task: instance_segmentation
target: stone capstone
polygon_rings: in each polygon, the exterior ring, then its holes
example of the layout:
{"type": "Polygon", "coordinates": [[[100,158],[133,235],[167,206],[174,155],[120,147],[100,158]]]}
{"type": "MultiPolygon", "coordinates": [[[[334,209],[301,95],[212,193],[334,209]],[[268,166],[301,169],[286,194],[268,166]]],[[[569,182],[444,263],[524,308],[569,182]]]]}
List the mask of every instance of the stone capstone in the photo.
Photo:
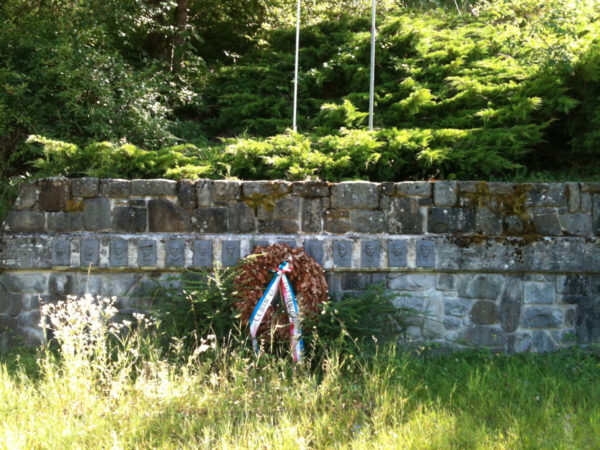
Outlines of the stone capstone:
{"type": "Polygon", "coordinates": [[[72,195],[75,197],[95,197],[99,195],[100,190],[99,188],[100,184],[100,180],[97,178],[88,177],[84,178],[75,179],[71,180],[71,185],[72,195]]]}
{"type": "Polygon", "coordinates": [[[177,185],[177,197],[179,206],[185,209],[190,210],[197,208],[197,191],[194,182],[187,180],[180,180],[177,185]]]}
{"type": "Polygon", "coordinates": [[[126,198],[130,196],[131,181],[122,179],[105,179],[100,181],[100,192],[102,196],[112,198],[126,198]]]}
{"type": "Polygon", "coordinates": [[[177,182],[173,180],[161,179],[153,179],[149,180],[141,179],[136,180],[131,180],[130,190],[131,196],[175,196],[177,193],[177,182]]]}
{"type": "Polygon", "coordinates": [[[19,193],[17,198],[14,203],[13,208],[17,210],[22,210],[29,209],[34,207],[37,201],[38,195],[38,191],[36,185],[33,183],[25,183],[19,186],[19,193]]]}
{"type": "Polygon", "coordinates": [[[343,182],[334,185],[331,189],[331,207],[335,209],[376,209],[379,205],[379,185],[375,183],[359,182],[343,182]]]}
{"type": "Polygon", "coordinates": [[[307,181],[305,182],[297,182],[293,183],[292,188],[294,194],[301,197],[314,198],[325,197],[329,196],[329,183],[324,181],[307,181]]]}
{"type": "Polygon", "coordinates": [[[433,198],[435,206],[453,206],[457,203],[458,193],[458,186],[457,182],[449,181],[439,181],[434,183],[433,198]]]}

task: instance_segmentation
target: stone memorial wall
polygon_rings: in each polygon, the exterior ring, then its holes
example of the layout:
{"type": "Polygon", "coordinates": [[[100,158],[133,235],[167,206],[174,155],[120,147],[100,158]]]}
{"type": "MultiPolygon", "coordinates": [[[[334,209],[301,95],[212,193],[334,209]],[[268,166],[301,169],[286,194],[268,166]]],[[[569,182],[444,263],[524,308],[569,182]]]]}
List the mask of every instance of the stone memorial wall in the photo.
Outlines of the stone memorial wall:
{"type": "Polygon", "coordinates": [[[24,184],[13,208],[4,221],[0,249],[0,350],[22,342],[29,344],[41,343],[39,304],[86,292],[119,298],[119,306],[126,314],[161,300],[148,294],[163,285],[179,286],[176,275],[186,270],[234,265],[258,244],[281,242],[303,247],[326,271],[331,292],[358,292],[370,283],[384,283],[395,295],[397,305],[412,308],[422,313],[414,316],[405,338],[461,348],[476,345],[509,352],[548,351],[569,345],[600,342],[600,183],[521,184],[474,182],[426,182],[370,183],[195,181],[93,179],[53,179],[24,184]]]}

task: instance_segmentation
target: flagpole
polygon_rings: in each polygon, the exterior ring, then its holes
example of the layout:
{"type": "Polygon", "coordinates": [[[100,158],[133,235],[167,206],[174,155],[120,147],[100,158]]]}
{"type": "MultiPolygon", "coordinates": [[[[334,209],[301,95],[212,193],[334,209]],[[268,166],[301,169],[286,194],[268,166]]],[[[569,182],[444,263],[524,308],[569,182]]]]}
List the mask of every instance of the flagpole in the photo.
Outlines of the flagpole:
{"type": "Polygon", "coordinates": [[[299,50],[300,28],[300,22],[301,0],[297,0],[297,10],[296,33],[295,62],[294,87],[293,110],[293,131],[296,132],[297,130],[297,107],[298,85],[299,56],[299,50]]]}
{"type": "Polygon", "coordinates": [[[371,36],[371,50],[370,73],[370,86],[369,109],[369,130],[373,130],[374,102],[375,71],[375,49],[376,27],[376,0],[372,0],[372,13],[371,36]]]}

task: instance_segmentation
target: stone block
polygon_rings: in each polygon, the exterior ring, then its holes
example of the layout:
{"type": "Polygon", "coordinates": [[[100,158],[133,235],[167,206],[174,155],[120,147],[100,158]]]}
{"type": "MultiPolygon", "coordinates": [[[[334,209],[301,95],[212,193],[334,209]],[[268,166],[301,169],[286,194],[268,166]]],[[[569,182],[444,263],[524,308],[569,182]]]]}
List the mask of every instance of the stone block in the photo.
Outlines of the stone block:
{"type": "Polygon", "coordinates": [[[83,267],[89,267],[90,265],[94,267],[98,267],[99,263],[99,241],[96,239],[82,239],[80,246],[80,265],[83,267]]]}
{"type": "Polygon", "coordinates": [[[83,215],[79,212],[72,213],[66,212],[52,212],[47,214],[47,232],[61,232],[80,231],[83,226],[83,215]]]}
{"type": "Polygon", "coordinates": [[[565,234],[577,236],[588,236],[592,234],[592,217],[588,214],[579,213],[575,214],[564,214],[559,216],[559,223],[565,234]]]}
{"type": "Polygon", "coordinates": [[[592,211],[593,196],[589,193],[581,193],[581,197],[580,212],[585,213],[591,213],[592,211]]]}
{"type": "Polygon", "coordinates": [[[516,235],[520,234],[525,230],[524,221],[518,216],[514,215],[504,216],[503,231],[507,234],[512,235],[516,235]]]}
{"type": "Polygon", "coordinates": [[[185,243],[183,239],[171,239],[166,241],[166,252],[165,267],[181,267],[185,266],[185,243]]]}
{"type": "Polygon", "coordinates": [[[369,274],[353,272],[343,273],[341,280],[341,286],[343,290],[348,291],[357,290],[361,290],[365,288],[369,283],[369,274]]]}
{"type": "Polygon", "coordinates": [[[435,267],[436,256],[435,251],[435,243],[431,241],[421,240],[417,240],[416,245],[416,267],[431,268],[435,267]]]}
{"type": "Polygon", "coordinates": [[[391,275],[389,285],[390,289],[404,291],[421,291],[434,289],[436,277],[434,274],[429,274],[411,274],[391,275]]]}
{"type": "Polygon", "coordinates": [[[236,202],[228,206],[229,231],[233,233],[245,233],[254,232],[256,228],[254,210],[244,203],[242,202],[236,202]]]}
{"type": "Polygon", "coordinates": [[[499,319],[498,309],[495,303],[488,301],[477,301],[473,306],[470,312],[470,318],[473,323],[480,325],[491,325],[497,323],[499,319]]]}
{"type": "Polygon", "coordinates": [[[128,265],[128,241],[123,239],[111,239],[109,243],[109,267],[123,267],[128,265]]]}
{"type": "Polygon", "coordinates": [[[595,235],[600,235],[600,194],[594,194],[592,201],[592,230],[595,235]]]}
{"type": "Polygon", "coordinates": [[[507,336],[507,353],[522,353],[529,352],[533,350],[532,345],[533,344],[531,334],[527,333],[515,333],[507,336]]]}
{"type": "Polygon", "coordinates": [[[548,282],[526,282],[524,285],[524,302],[527,304],[551,304],[555,302],[555,284],[548,282]]]}
{"type": "Polygon", "coordinates": [[[212,241],[204,240],[194,240],[193,243],[193,267],[211,267],[213,263],[213,245],[212,241]]]}
{"type": "Polygon", "coordinates": [[[177,193],[177,182],[173,180],[161,179],[137,179],[131,181],[130,192],[132,196],[142,196],[146,197],[165,196],[175,196],[177,193]]]}
{"type": "Polygon", "coordinates": [[[503,216],[493,211],[488,208],[477,208],[475,216],[475,228],[476,232],[483,234],[490,235],[498,235],[502,234],[503,228],[503,216]]]}
{"type": "Polygon", "coordinates": [[[137,233],[146,232],[147,223],[147,209],[140,207],[133,207],[117,206],[113,209],[112,218],[112,228],[114,232],[137,233]]]}
{"type": "Polygon", "coordinates": [[[335,209],[377,209],[379,205],[379,185],[375,183],[361,182],[342,182],[332,186],[331,191],[331,206],[335,209]]]}
{"type": "Polygon", "coordinates": [[[39,204],[41,209],[45,211],[63,211],[67,208],[67,203],[71,195],[70,190],[70,184],[68,180],[59,178],[47,178],[39,181],[39,204]]]}
{"type": "Polygon", "coordinates": [[[139,267],[157,267],[157,244],[155,240],[142,239],[138,241],[137,248],[137,262],[139,267]]]}
{"type": "Polygon", "coordinates": [[[37,201],[38,197],[38,190],[35,183],[24,183],[19,186],[19,193],[13,205],[13,209],[18,210],[22,210],[29,209],[34,207],[37,201]]]}
{"type": "Polygon", "coordinates": [[[196,184],[196,191],[197,207],[207,207],[212,205],[212,195],[214,186],[212,180],[199,180],[196,184]]]}
{"type": "Polygon", "coordinates": [[[100,231],[109,230],[111,226],[111,209],[110,200],[107,198],[93,198],[84,200],[83,223],[84,230],[89,231],[100,231]]]}
{"type": "Polygon", "coordinates": [[[438,181],[433,184],[433,201],[436,206],[452,206],[456,205],[458,198],[458,183],[453,181],[438,181]]]}
{"type": "Polygon", "coordinates": [[[324,262],[324,250],[323,241],[318,240],[314,239],[304,241],[304,248],[307,254],[313,258],[318,264],[322,265],[324,262]]]}
{"type": "Polygon", "coordinates": [[[559,294],[580,295],[587,295],[590,284],[590,279],[588,275],[580,274],[570,274],[566,275],[559,275],[556,280],[557,286],[557,291],[559,294]]]}
{"type": "Polygon", "coordinates": [[[329,196],[329,183],[325,181],[305,181],[301,182],[294,182],[292,185],[293,194],[301,197],[312,198],[326,197],[329,196]]]}
{"type": "Polygon", "coordinates": [[[273,220],[259,220],[257,229],[259,233],[281,233],[286,234],[295,233],[299,231],[300,227],[299,222],[295,220],[287,219],[277,219],[273,220]]]}
{"type": "Polygon", "coordinates": [[[444,298],[444,311],[445,315],[450,316],[464,317],[469,311],[473,307],[474,301],[460,298],[444,298]]]}
{"type": "Polygon", "coordinates": [[[436,288],[439,290],[446,291],[454,290],[455,288],[455,276],[452,274],[439,274],[437,280],[436,284],[436,288]]]}
{"type": "Polygon", "coordinates": [[[462,320],[456,317],[450,316],[445,316],[443,322],[444,328],[447,330],[457,330],[463,327],[463,325],[462,320]]]}
{"type": "Polygon", "coordinates": [[[580,190],[579,183],[566,183],[567,189],[567,199],[568,209],[570,213],[574,213],[579,211],[581,202],[581,195],[580,190]]]}
{"type": "Polygon", "coordinates": [[[334,240],[333,245],[333,253],[334,265],[337,267],[352,267],[352,241],[344,240],[334,240]]]}
{"type": "Polygon", "coordinates": [[[193,229],[198,232],[205,233],[220,233],[229,231],[228,222],[228,209],[224,207],[211,207],[207,208],[201,208],[193,211],[192,216],[193,229]]]}
{"type": "Polygon", "coordinates": [[[423,232],[423,219],[417,199],[411,198],[393,198],[390,203],[390,207],[386,210],[388,232],[396,234],[415,234],[423,232]]]}
{"type": "Polygon", "coordinates": [[[576,308],[575,315],[575,326],[578,344],[589,344],[600,343],[600,297],[596,296],[592,297],[588,297],[579,302],[576,308]]]}
{"type": "Polygon", "coordinates": [[[539,353],[544,353],[554,351],[557,347],[555,342],[551,337],[549,333],[543,330],[535,330],[532,334],[532,348],[534,352],[539,353]]]}
{"type": "Polygon", "coordinates": [[[432,190],[432,183],[424,181],[409,181],[403,182],[395,183],[395,196],[413,196],[430,197],[432,190]]]}
{"type": "Polygon", "coordinates": [[[100,192],[103,197],[116,198],[126,198],[130,196],[131,185],[131,181],[123,179],[104,179],[100,181],[100,192]]]}
{"type": "Polygon", "coordinates": [[[496,300],[500,294],[502,290],[504,279],[502,276],[493,274],[478,274],[473,277],[466,277],[462,279],[458,286],[458,293],[461,297],[496,300]]]}
{"type": "Polygon", "coordinates": [[[503,350],[507,341],[505,333],[501,330],[493,327],[477,326],[471,327],[464,330],[459,333],[459,339],[465,341],[465,343],[476,346],[488,347],[495,350],[503,350]]]}
{"type": "Polygon", "coordinates": [[[177,197],[178,205],[187,210],[192,210],[197,208],[197,195],[196,186],[194,182],[190,180],[180,180],[177,184],[177,197]]]}
{"type": "Polygon", "coordinates": [[[444,337],[445,333],[444,320],[444,308],[443,295],[437,291],[431,290],[425,299],[425,304],[423,322],[423,328],[422,335],[427,339],[435,339],[444,337]]]}
{"type": "Polygon", "coordinates": [[[353,231],[364,233],[382,233],[386,228],[384,217],[384,213],[382,211],[360,210],[354,210],[350,212],[350,217],[353,231]]]}
{"type": "Polygon", "coordinates": [[[529,307],[524,309],[522,324],[524,328],[558,328],[562,326],[564,322],[564,313],[559,307],[537,306],[529,307]]]}
{"type": "Polygon", "coordinates": [[[153,199],[148,201],[148,219],[150,232],[187,232],[191,231],[191,215],[184,209],[169,200],[163,199],[153,199]]]}
{"type": "Polygon", "coordinates": [[[71,181],[71,189],[73,197],[81,197],[85,198],[94,197],[98,196],[100,191],[99,187],[100,185],[100,181],[98,178],[88,177],[73,179],[71,181]]]}
{"type": "Polygon", "coordinates": [[[332,233],[340,234],[348,232],[351,230],[350,211],[332,210],[327,210],[325,214],[325,218],[324,225],[325,231],[332,233]]]}
{"type": "Polygon", "coordinates": [[[0,277],[0,286],[4,286],[7,293],[16,293],[20,294],[24,293],[39,294],[45,293],[47,289],[47,275],[43,273],[24,272],[26,273],[17,272],[13,273],[9,272],[4,272],[0,277]]]}
{"type": "Polygon", "coordinates": [[[321,199],[308,198],[302,202],[302,231],[309,233],[320,233],[323,228],[323,211],[321,199]]]}
{"type": "Polygon", "coordinates": [[[535,228],[538,234],[549,236],[555,236],[563,234],[561,228],[558,218],[557,212],[554,210],[546,208],[538,208],[532,210],[532,217],[535,228]]]}
{"type": "Polygon", "coordinates": [[[361,267],[366,268],[372,268],[380,266],[380,244],[378,240],[368,240],[361,242],[361,267]]]}
{"type": "Polygon", "coordinates": [[[502,329],[507,332],[513,332],[518,329],[520,322],[522,303],[522,282],[516,277],[510,277],[506,283],[506,286],[502,294],[500,302],[500,311],[499,313],[502,329]]]}
{"type": "MultiPolygon", "coordinates": [[[[212,182],[212,198],[213,202],[228,202],[232,200],[239,200],[241,196],[241,183],[237,181],[216,180],[212,182]]],[[[200,198],[198,198],[198,202],[200,205],[200,198]]]]}
{"type": "Polygon", "coordinates": [[[446,233],[469,232],[474,232],[476,225],[476,219],[475,210],[471,208],[451,208],[433,207],[428,209],[428,231],[431,233],[446,233]]]}
{"type": "Polygon", "coordinates": [[[527,191],[525,203],[526,206],[543,207],[567,207],[567,191],[566,186],[562,183],[532,183],[521,185],[527,188],[527,191]]]}
{"type": "Polygon", "coordinates": [[[279,197],[288,193],[289,193],[291,185],[289,182],[281,181],[247,181],[242,184],[242,194],[244,198],[257,198],[261,197],[266,198],[279,197]]]}
{"type": "Polygon", "coordinates": [[[407,242],[404,240],[389,240],[388,243],[388,267],[406,267],[408,263],[407,262],[407,242]]]}
{"type": "Polygon", "coordinates": [[[67,239],[59,238],[53,240],[52,245],[51,257],[53,266],[70,266],[71,246],[71,242],[67,239]]]}
{"type": "Polygon", "coordinates": [[[229,240],[227,241],[223,241],[222,246],[222,266],[227,267],[235,266],[238,262],[240,258],[240,240],[229,240]]]}
{"type": "Polygon", "coordinates": [[[25,211],[10,211],[6,217],[4,223],[4,229],[9,231],[20,232],[41,232],[45,231],[45,213],[40,211],[23,210],[25,211]]]}

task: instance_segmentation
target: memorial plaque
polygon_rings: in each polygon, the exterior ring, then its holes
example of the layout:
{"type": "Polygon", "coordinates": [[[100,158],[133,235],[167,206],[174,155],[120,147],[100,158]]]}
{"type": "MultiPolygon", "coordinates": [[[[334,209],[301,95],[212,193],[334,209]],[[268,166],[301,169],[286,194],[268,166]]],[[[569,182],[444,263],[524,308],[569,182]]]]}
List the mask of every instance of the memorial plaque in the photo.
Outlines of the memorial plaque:
{"type": "Polygon", "coordinates": [[[156,267],[157,263],[157,250],[156,241],[152,240],[140,240],[138,243],[138,266],[143,267],[156,267]]]}
{"type": "Polygon", "coordinates": [[[419,240],[416,244],[416,267],[435,267],[435,244],[431,241],[419,240]]]}
{"type": "Polygon", "coordinates": [[[407,267],[407,245],[406,241],[402,240],[392,240],[388,242],[388,267],[407,267]]]}
{"type": "Polygon", "coordinates": [[[345,240],[336,240],[333,245],[334,261],[334,265],[340,267],[351,267],[352,263],[352,242],[345,240]]]}
{"type": "Polygon", "coordinates": [[[254,249],[256,246],[260,246],[264,248],[268,247],[269,246],[269,242],[265,240],[258,240],[256,241],[252,241],[251,244],[251,251],[254,251],[254,249]]]}
{"type": "Polygon", "coordinates": [[[225,267],[230,267],[236,265],[240,257],[240,241],[236,240],[237,241],[223,241],[222,246],[222,265],[225,267]]]}
{"type": "Polygon", "coordinates": [[[185,244],[183,239],[174,239],[166,241],[166,254],[165,267],[181,267],[185,265],[185,244]]]}
{"type": "Polygon", "coordinates": [[[69,240],[65,239],[57,239],[53,241],[52,254],[52,266],[70,266],[70,259],[71,245],[69,240]]]}
{"type": "Polygon", "coordinates": [[[99,264],[99,241],[95,239],[82,239],[80,247],[80,265],[84,267],[89,267],[90,265],[96,268],[99,264]]]}
{"type": "Polygon", "coordinates": [[[305,249],[307,254],[313,258],[318,264],[322,265],[324,258],[324,251],[323,242],[315,239],[306,240],[304,244],[305,249]]]}
{"type": "Polygon", "coordinates": [[[193,266],[198,267],[208,267],[212,266],[213,258],[213,245],[212,241],[204,240],[196,240],[193,244],[193,266]]]}
{"type": "Polygon", "coordinates": [[[109,264],[111,267],[128,266],[128,241],[121,239],[111,239],[109,245],[109,264]]]}
{"type": "Polygon", "coordinates": [[[362,241],[361,246],[361,267],[365,268],[370,267],[379,267],[380,253],[380,245],[379,241],[373,240],[368,241],[362,241]]]}

